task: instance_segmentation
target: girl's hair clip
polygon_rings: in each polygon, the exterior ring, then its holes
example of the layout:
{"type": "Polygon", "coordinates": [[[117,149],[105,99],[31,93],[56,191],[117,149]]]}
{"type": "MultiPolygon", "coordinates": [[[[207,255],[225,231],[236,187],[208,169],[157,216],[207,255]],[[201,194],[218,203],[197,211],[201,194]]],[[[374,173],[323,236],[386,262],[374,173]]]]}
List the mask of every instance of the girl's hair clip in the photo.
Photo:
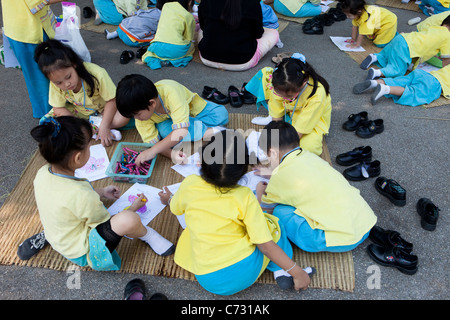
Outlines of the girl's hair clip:
{"type": "Polygon", "coordinates": [[[291,58],[299,60],[303,62],[304,63],[306,63],[306,58],[303,54],[296,52],[298,53],[294,53],[291,57],[291,58]]]}
{"type": "Polygon", "coordinates": [[[43,125],[47,125],[50,123],[54,124],[53,125],[52,137],[54,138],[57,137],[60,132],[61,128],[61,124],[54,118],[53,117],[49,117],[42,120],[41,124],[43,125]]]}

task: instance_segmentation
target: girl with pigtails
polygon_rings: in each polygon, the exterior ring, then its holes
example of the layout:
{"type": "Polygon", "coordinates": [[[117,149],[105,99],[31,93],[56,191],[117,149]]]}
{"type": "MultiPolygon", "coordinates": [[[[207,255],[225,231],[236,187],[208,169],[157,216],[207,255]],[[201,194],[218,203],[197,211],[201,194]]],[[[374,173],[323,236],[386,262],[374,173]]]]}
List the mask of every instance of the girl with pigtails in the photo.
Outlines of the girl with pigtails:
{"type": "Polygon", "coordinates": [[[329,92],[329,85],[325,79],[317,73],[311,65],[306,62],[305,56],[299,53],[295,53],[289,58],[285,58],[274,68],[266,67],[259,71],[249,82],[245,88],[257,97],[257,105],[262,103],[268,110],[269,118],[262,118],[251,122],[256,123],[260,120],[274,121],[285,121],[294,126],[300,138],[300,147],[318,155],[322,154],[322,144],[323,136],[328,134],[331,120],[331,98],[329,92]]]}

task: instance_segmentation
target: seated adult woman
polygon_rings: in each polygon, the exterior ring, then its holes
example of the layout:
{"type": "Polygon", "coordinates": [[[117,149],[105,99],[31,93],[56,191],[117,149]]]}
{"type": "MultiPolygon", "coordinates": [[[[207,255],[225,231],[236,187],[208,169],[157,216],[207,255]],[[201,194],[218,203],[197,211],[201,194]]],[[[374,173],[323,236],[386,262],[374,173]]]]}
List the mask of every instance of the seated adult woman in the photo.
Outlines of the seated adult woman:
{"type": "Polygon", "coordinates": [[[277,30],[263,27],[263,19],[261,5],[259,0],[202,0],[198,9],[198,15],[200,28],[199,33],[199,49],[201,61],[207,66],[232,71],[242,71],[256,66],[258,62],[279,40],[279,35],[277,30]]]}

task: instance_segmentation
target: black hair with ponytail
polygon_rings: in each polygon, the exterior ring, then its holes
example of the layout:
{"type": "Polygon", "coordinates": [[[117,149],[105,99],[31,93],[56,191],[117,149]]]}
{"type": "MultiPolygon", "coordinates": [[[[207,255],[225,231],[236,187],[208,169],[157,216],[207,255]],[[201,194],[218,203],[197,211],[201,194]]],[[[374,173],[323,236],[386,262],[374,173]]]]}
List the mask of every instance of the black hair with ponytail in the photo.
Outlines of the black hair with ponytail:
{"type": "Polygon", "coordinates": [[[44,121],[44,123],[32,129],[30,133],[34,140],[38,142],[40,153],[47,162],[51,164],[57,164],[67,168],[72,151],[80,151],[87,147],[93,133],[91,124],[87,120],[70,116],[61,116],[61,117],[50,119],[52,121],[44,121]]]}
{"type": "Polygon", "coordinates": [[[319,81],[325,89],[327,96],[329,93],[329,85],[327,81],[315,71],[313,67],[308,63],[295,58],[284,58],[276,67],[272,77],[272,85],[281,91],[288,92],[298,92],[306,79],[306,82],[310,76],[313,80],[313,89],[309,97],[312,97],[316,93],[319,81]]]}

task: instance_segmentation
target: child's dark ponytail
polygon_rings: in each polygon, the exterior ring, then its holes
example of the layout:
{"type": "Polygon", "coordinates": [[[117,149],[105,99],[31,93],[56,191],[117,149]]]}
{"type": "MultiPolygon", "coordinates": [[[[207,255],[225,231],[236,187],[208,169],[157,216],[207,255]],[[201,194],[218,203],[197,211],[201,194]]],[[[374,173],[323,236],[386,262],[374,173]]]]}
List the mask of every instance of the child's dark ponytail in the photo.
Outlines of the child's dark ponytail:
{"type": "Polygon", "coordinates": [[[366,4],[365,0],[337,0],[340,2],[342,11],[347,12],[356,16],[359,16],[361,11],[365,9],[366,4]]]}
{"type": "Polygon", "coordinates": [[[240,179],[247,173],[249,162],[248,150],[243,136],[233,130],[223,130],[212,137],[210,141],[201,148],[201,177],[207,182],[217,187],[223,194],[237,186],[240,179]]]}
{"type": "Polygon", "coordinates": [[[93,75],[88,72],[84,65],[83,61],[72,48],[63,44],[59,40],[50,39],[39,44],[35,49],[34,58],[43,74],[48,78],[49,74],[53,71],[71,67],[74,67],[79,77],[86,82],[90,90],[88,90],[88,96],[92,97],[94,93],[96,85],[98,81],[93,75]]]}
{"type": "Polygon", "coordinates": [[[48,118],[42,121],[42,124],[36,127],[31,130],[31,136],[39,143],[39,150],[44,159],[51,164],[58,164],[66,168],[72,151],[80,151],[84,149],[89,142],[92,135],[92,126],[87,120],[69,116],[62,116],[57,118],[48,118]]]}
{"type": "Polygon", "coordinates": [[[307,82],[309,76],[311,76],[313,80],[313,89],[309,97],[312,97],[316,93],[319,81],[323,86],[328,96],[329,92],[329,84],[323,77],[319,75],[309,63],[305,62],[300,59],[291,57],[283,59],[282,62],[277,65],[272,76],[272,85],[276,88],[278,88],[285,92],[297,92],[306,79],[307,82]]]}

